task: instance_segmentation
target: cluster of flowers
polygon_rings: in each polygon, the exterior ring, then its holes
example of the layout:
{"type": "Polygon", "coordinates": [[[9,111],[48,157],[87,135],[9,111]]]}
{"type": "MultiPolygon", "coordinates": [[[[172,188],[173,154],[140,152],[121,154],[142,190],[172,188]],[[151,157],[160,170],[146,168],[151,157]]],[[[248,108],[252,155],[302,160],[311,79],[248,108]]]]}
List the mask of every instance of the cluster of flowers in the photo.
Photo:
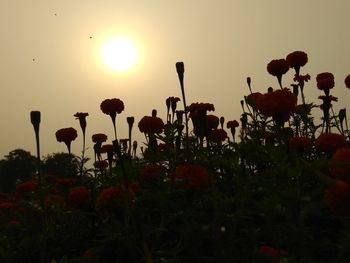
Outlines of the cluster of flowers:
{"type": "MultiPolygon", "coordinates": [[[[183,110],[177,110],[180,98],[172,96],[165,100],[167,117],[165,121],[157,116],[157,111],[153,110],[151,116],[145,116],[138,121],[139,131],[145,134],[147,148],[141,147],[142,157],[136,156],[137,142],[131,140],[135,117],[127,117],[130,136],[126,139],[117,139],[117,116],[124,111],[124,102],[117,98],[103,100],[100,105],[101,111],[111,117],[114,130],[114,140],[108,140],[108,135],[101,133],[93,134],[91,139],[94,144],[94,168],[92,172],[84,168],[85,136],[88,113],[77,112],[74,117],[78,118],[83,137],[83,146],[80,173],[64,178],[40,173],[40,164],[36,175],[32,180],[18,183],[14,193],[0,193],[0,222],[7,229],[24,227],[26,216],[41,215],[40,224],[46,232],[41,232],[43,248],[47,248],[48,230],[66,229],[68,224],[62,224],[59,217],[67,218],[72,213],[85,218],[87,222],[80,222],[83,228],[94,229],[84,240],[77,238],[80,242],[79,249],[66,248],[56,259],[65,256],[71,258],[83,257],[90,262],[98,262],[107,254],[116,261],[151,262],[156,257],[165,262],[180,258],[185,262],[204,261],[215,258],[216,262],[227,262],[227,257],[241,258],[242,263],[254,257],[255,262],[293,262],[306,260],[307,256],[320,261],[315,254],[309,255],[302,250],[302,246],[312,246],[317,251],[317,245],[292,233],[301,229],[310,229],[308,222],[319,218],[311,214],[311,206],[322,202],[324,209],[318,212],[342,218],[350,215],[350,163],[349,130],[347,125],[346,110],[342,108],[336,116],[332,103],[338,100],[329,93],[334,87],[334,75],[328,72],[321,73],[316,76],[317,88],[323,92],[321,96],[322,124],[316,125],[311,115],[311,109],[318,106],[306,102],[304,94],[305,83],[311,79],[309,74],[301,75],[300,70],[308,61],[307,53],[298,50],[281,59],[272,60],[267,66],[267,72],[278,79],[279,89],[268,88],[267,93],[253,92],[251,78],[246,78],[250,93],[241,102],[243,112],[239,121],[230,120],[225,123],[225,118],[208,113],[216,111],[212,103],[194,103],[186,105],[183,81],[184,69],[183,63],[176,63],[182,94],[183,110]],[[290,89],[283,86],[282,78],[291,68],[296,71],[290,89]],[[109,243],[104,239],[97,245],[93,242],[106,232],[114,239],[109,243]],[[271,230],[271,225],[284,226],[290,223],[290,227],[280,230],[283,234],[271,230]],[[109,246],[114,247],[118,252],[110,252],[109,246]],[[239,142],[235,138],[239,126],[239,142]],[[108,233],[112,228],[115,235],[108,233]]],[[[58,130],[55,135],[58,142],[64,142],[71,156],[71,144],[78,136],[77,130],[71,127],[58,130]]],[[[39,135],[40,112],[31,112],[31,120],[36,134],[38,158],[40,162],[39,135]]],[[[53,259],[55,253],[39,250],[40,258],[53,259]]],[[[343,246],[337,245],[332,257],[344,255],[343,246]]],[[[317,231],[311,231],[304,235],[317,240],[317,231]]],[[[345,79],[345,86],[350,89],[350,74],[345,79]]]]}

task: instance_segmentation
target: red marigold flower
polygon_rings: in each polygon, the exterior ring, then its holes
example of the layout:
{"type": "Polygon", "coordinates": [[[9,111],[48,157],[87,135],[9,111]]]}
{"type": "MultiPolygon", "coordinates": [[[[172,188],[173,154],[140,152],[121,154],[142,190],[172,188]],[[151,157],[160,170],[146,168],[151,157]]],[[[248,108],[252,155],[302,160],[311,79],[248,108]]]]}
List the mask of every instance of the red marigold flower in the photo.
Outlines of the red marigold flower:
{"type": "Polygon", "coordinates": [[[228,121],[226,125],[227,128],[229,129],[233,129],[237,127],[239,127],[239,122],[235,120],[231,120],[233,121],[228,121]]]}
{"type": "Polygon", "coordinates": [[[345,79],[344,81],[346,86],[346,87],[350,89],[350,73],[345,79]]]}
{"type": "Polygon", "coordinates": [[[107,114],[116,113],[120,114],[124,109],[124,102],[117,98],[112,98],[114,99],[105,99],[100,105],[100,109],[101,109],[103,113],[107,114]]]}
{"type": "Polygon", "coordinates": [[[212,129],[217,129],[218,126],[220,121],[218,117],[214,115],[207,115],[206,117],[207,123],[207,127],[210,131],[212,129]]]}
{"type": "Polygon", "coordinates": [[[316,140],[315,144],[317,149],[320,151],[327,153],[333,153],[338,149],[346,146],[346,139],[343,135],[339,134],[331,133],[321,133],[316,140]]]}
{"type": "Polygon", "coordinates": [[[102,170],[107,168],[108,166],[108,161],[104,160],[99,160],[95,161],[93,165],[94,165],[94,167],[98,169],[102,169],[102,170]]]}
{"type": "Polygon", "coordinates": [[[75,206],[85,203],[89,198],[90,196],[90,191],[87,187],[83,186],[76,186],[69,189],[68,199],[69,203],[75,206]]]}
{"type": "Polygon", "coordinates": [[[256,92],[252,93],[247,96],[246,97],[246,103],[254,109],[256,109],[256,103],[257,97],[261,96],[262,94],[259,92],[256,92]]]}
{"type": "Polygon", "coordinates": [[[122,197],[123,189],[120,187],[111,186],[102,190],[102,191],[99,195],[96,201],[96,209],[99,210],[111,210],[115,209],[119,207],[120,199],[122,197]]]}
{"type": "Polygon", "coordinates": [[[285,59],[275,59],[277,60],[272,60],[272,61],[268,63],[267,67],[267,71],[272,75],[277,77],[281,76],[286,73],[287,73],[289,69],[289,65],[285,59]]]}
{"type": "Polygon", "coordinates": [[[88,113],[78,112],[75,114],[74,113],[74,117],[78,118],[76,119],[84,118],[90,115],[88,113]]]}
{"type": "Polygon", "coordinates": [[[187,106],[187,111],[191,112],[190,113],[190,117],[194,115],[198,112],[203,111],[205,112],[210,111],[215,111],[215,108],[213,104],[207,103],[193,103],[189,106],[187,106]]]}
{"type": "Polygon", "coordinates": [[[212,130],[209,134],[208,139],[214,142],[222,142],[226,140],[228,136],[227,137],[227,132],[225,130],[221,129],[214,129],[216,130],[212,130]]]}
{"type": "Polygon", "coordinates": [[[350,213],[350,208],[349,204],[350,200],[350,185],[346,181],[340,180],[336,180],[335,183],[325,190],[324,197],[325,202],[332,212],[333,212],[340,215],[349,215],[350,213]]]}
{"type": "Polygon", "coordinates": [[[85,133],[86,125],[87,125],[86,121],[86,117],[90,115],[88,113],[78,112],[75,114],[74,113],[74,117],[77,117],[75,118],[80,120],[79,121],[81,128],[83,132],[84,133],[85,133]]]}
{"type": "Polygon", "coordinates": [[[269,117],[279,117],[285,121],[289,119],[291,113],[295,111],[297,103],[297,98],[288,88],[282,89],[266,93],[258,97],[256,103],[257,108],[264,116],[269,117]]]}
{"type": "Polygon", "coordinates": [[[77,132],[74,128],[70,127],[71,128],[63,128],[56,131],[56,138],[58,142],[63,142],[67,144],[69,144],[78,137],[77,132]]]}
{"type": "Polygon", "coordinates": [[[162,132],[164,128],[164,124],[161,118],[157,117],[145,116],[139,121],[138,125],[140,132],[147,133],[162,133],[162,132]]]}
{"type": "Polygon", "coordinates": [[[206,186],[210,183],[210,179],[207,170],[203,167],[199,165],[193,164],[184,164],[176,167],[175,176],[176,178],[181,180],[182,182],[182,186],[186,189],[201,189],[206,186]]]}
{"type": "Polygon", "coordinates": [[[24,193],[31,192],[35,191],[37,187],[37,183],[36,182],[29,181],[25,182],[16,184],[16,191],[19,193],[24,193]]]}
{"type": "Polygon", "coordinates": [[[107,135],[106,135],[102,133],[99,133],[92,135],[92,141],[95,143],[102,143],[108,140],[106,139],[108,138],[107,135]]]}
{"type": "Polygon", "coordinates": [[[297,70],[298,73],[300,67],[304,66],[308,61],[308,57],[306,53],[302,51],[295,51],[287,55],[286,60],[290,68],[293,68],[297,70]]]}
{"type": "Polygon", "coordinates": [[[140,179],[146,181],[151,181],[160,177],[164,174],[166,170],[163,166],[155,164],[147,164],[149,165],[145,165],[140,175],[140,179]]]}
{"type": "Polygon", "coordinates": [[[100,153],[104,153],[113,152],[114,148],[115,147],[111,144],[105,144],[101,146],[100,153]]]}
{"type": "Polygon", "coordinates": [[[306,137],[297,137],[299,136],[290,138],[289,142],[289,146],[294,149],[298,151],[302,151],[307,149],[311,147],[311,142],[310,138],[306,137]]]}
{"type": "Polygon", "coordinates": [[[261,246],[258,250],[258,253],[261,254],[267,255],[267,256],[272,258],[274,260],[278,260],[279,256],[279,250],[270,246],[265,245],[261,246]]]}
{"type": "Polygon", "coordinates": [[[331,166],[330,171],[333,177],[350,182],[350,148],[339,148],[341,149],[336,150],[332,157],[332,164],[331,166]]]}
{"type": "Polygon", "coordinates": [[[334,76],[332,73],[326,72],[322,72],[324,73],[321,73],[316,76],[316,80],[318,89],[323,90],[328,90],[333,88],[334,86],[334,76]]]}

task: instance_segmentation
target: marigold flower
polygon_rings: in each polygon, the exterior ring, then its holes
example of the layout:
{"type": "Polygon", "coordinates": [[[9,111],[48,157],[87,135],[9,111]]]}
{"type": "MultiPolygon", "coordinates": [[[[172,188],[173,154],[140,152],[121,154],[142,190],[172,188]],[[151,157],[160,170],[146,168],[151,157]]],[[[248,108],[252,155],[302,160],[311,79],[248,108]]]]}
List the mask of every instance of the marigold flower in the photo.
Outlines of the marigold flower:
{"type": "Polygon", "coordinates": [[[345,79],[344,81],[346,86],[346,87],[350,89],[350,73],[345,79]]]}
{"type": "Polygon", "coordinates": [[[86,117],[90,115],[88,113],[78,112],[75,115],[74,113],[74,117],[76,117],[76,119],[79,119],[80,126],[83,132],[84,134],[85,132],[85,130],[87,125],[86,121],[86,117]]]}
{"type": "Polygon", "coordinates": [[[191,105],[187,107],[187,111],[189,111],[191,116],[195,115],[197,112],[202,111],[206,112],[209,111],[215,111],[215,108],[213,104],[207,103],[192,103],[191,105]]]}
{"type": "Polygon", "coordinates": [[[212,130],[209,134],[208,138],[210,141],[217,142],[222,142],[226,140],[228,136],[227,137],[227,132],[225,130],[221,129],[214,129],[216,130],[212,130]]]}
{"type": "Polygon", "coordinates": [[[69,144],[74,140],[77,138],[77,132],[74,128],[70,127],[71,128],[63,128],[58,130],[55,135],[58,142],[63,142],[67,144],[69,144]]]}
{"type": "Polygon", "coordinates": [[[226,125],[226,126],[228,129],[232,129],[238,127],[239,127],[239,122],[235,120],[231,120],[233,121],[228,121],[226,125]]]}
{"type": "Polygon", "coordinates": [[[164,128],[164,124],[161,118],[157,117],[145,116],[139,121],[138,125],[140,132],[147,133],[162,133],[162,132],[164,128]]]}
{"type": "Polygon", "coordinates": [[[334,86],[334,76],[332,73],[326,72],[322,72],[324,73],[321,73],[316,76],[316,80],[318,89],[323,90],[325,91],[333,88],[334,86]]]}
{"type": "Polygon", "coordinates": [[[257,97],[261,96],[262,94],[259,92],[256,92],[252,93],[245,97],[245,99],[246,103],[254,109],[256,109],[256,103],[257,97]]]}
{"type": "Polygon", "coordinates": [[[324,197],[325,202],[332,212],[341,215],[349,215],[350,213],[350,208],[349,204],[350,200],[350,185],[346,181],[340,180],[336,180],[334,184],[329,187],[325,190],[324,197]]]}
{"type": "Polygon", "coordinates": [[[318,150],[327,153],[333,153],[338,149],[346,146],[346,139],[343,135],[339,134],[331,133],[321,133],[316,140],[315,145],[318,150]]]}
{"type": "Polygon", "coordinates": [[[330,170],[331,173],[333,177],[350,182],[350,148],[340,148],[334,153],[331,160],[332,160],[332,164],[330,170]]]}
{"type": "Polygon", "coordinates": [[[300,67],[304,66],[308,61],[308,57],[306,53],[302,51],[295,51],[287,55],[286,60],[290,68],[294,68],[298,75],[300,67]]]}
{"type": "Polygon", "coordinates": [[[102,191],[99,195],[96,201],[96,207],[98,210],[105,209],[109,210],[112,209],[116,208],[117,205],[116,202],[121,195],[122,193],[122,189],[119,187],[112,186],[102,190],[102,191]]]}
{"type": "Polygon", "coordinates": [[[93,135],[92,136],[92,141],[95,143],[101,143],[106,142],[108,137],[106,137],[108,136],[102,133],[98,133],[93,135]]]}
{"type": "Polygon", "coordinates": [[[111,144],[105,144],[103,145],[102,145],[100,149],[100,153],[104,153],[113,152],[114,150],[114,146],[111,144]]]}
{"type": "Polygon", "coordinates": [[[124,102],[117,98],[112,98],[114,99],[105,99],[100,105],[100,109],[101,109],[103,113],[108,114],[118,113],[119,115],[124,109],[124,102]]]}
{"type": "Polygon", "coordinates": [[[256,105],[258,110],[266,117],[278,117],[285,121],[288,120],[292,112],[294,112],[297,104],[297,99],[293,93],[289,89],[285,88],[275,91],[269,92],[257,97],[256,105]]]}
{"type": "Polygon", "coordinates": [[[146,181],[151,181],[158,178],[164,174],[166,170],[163,166],[155,164],[148,164],[147,166],[146,164],[140,174],[140,179],[146,181]]]}
{"type": "Polygon", "coordinates": [[[87,187],[83,186],[76,186],[69,189],[68,199],[69,203],[75,206],[85,203],[89,198],[90,196],[90,191],[87,187]]]}
{"type": "Polygon", "coordinates": [[[190,189],[197,190],[207,186],[210,182],[210,179],[207,170],[203,167],[199,165],[193,164],[184,164],[176,167],[175,176],[176,178],[181,180],[182,182],[182,186],[186,189],[190,189]]]}
{"type": "Polygon", "coordinates": [[[213,129],[217,129],[217,128],[219,124],[220,120],[217,116],[213,115],[208,115],[206,116],[207,120],[207,127],[209,130],[213,129]]]}
{"type": "Polygon", "coordinates": [[[286,73],[287,73],[289,69],[289,65],[285,59],[275,59],[277,60],[272,60],[272,61],[268,63],[267,68],[268,73],[269,73],[274,76],[279,77],[277,76],[281,76],[286,73]]]}

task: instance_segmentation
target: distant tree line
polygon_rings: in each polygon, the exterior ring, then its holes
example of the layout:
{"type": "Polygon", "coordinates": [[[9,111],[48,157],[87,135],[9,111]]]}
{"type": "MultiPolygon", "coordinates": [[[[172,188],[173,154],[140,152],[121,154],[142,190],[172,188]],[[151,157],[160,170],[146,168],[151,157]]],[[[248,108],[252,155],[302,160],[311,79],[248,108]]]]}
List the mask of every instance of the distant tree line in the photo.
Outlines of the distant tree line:
{"type": "MultiPolygon", "coordinates": [[[[33,179],[37,173],[37,160],[35,156],[31,155],[31,153],[22,149],[15,149],[4,156],[4,159],[0,160],[0,192],[9,192],[16,189],[16,184],[22,182],[33,179]]],[[[54,153],[44,157],[41,163],[41,173],[49,175],[53,175],[64,178],[68,178],[78,176],[80,162],[78,157],[74,155],[70,155],[66,153],[54,153]]]]}

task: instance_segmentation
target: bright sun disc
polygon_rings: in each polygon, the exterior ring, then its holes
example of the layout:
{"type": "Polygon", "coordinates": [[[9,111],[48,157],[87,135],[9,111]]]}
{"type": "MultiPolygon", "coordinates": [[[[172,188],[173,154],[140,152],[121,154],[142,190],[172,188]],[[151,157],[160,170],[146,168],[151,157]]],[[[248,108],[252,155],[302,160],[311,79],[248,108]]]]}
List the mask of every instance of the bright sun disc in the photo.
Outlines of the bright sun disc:
{"type": "Polygon", "coordinates": [[[130,69],[136,62],[137,58],[137,50],[135,46],[132,42],[127,39],[123,38],[115,38],[110,40],[103,45],[101,52],[103,62],[112,70],[123,71],[130,69]]]}

